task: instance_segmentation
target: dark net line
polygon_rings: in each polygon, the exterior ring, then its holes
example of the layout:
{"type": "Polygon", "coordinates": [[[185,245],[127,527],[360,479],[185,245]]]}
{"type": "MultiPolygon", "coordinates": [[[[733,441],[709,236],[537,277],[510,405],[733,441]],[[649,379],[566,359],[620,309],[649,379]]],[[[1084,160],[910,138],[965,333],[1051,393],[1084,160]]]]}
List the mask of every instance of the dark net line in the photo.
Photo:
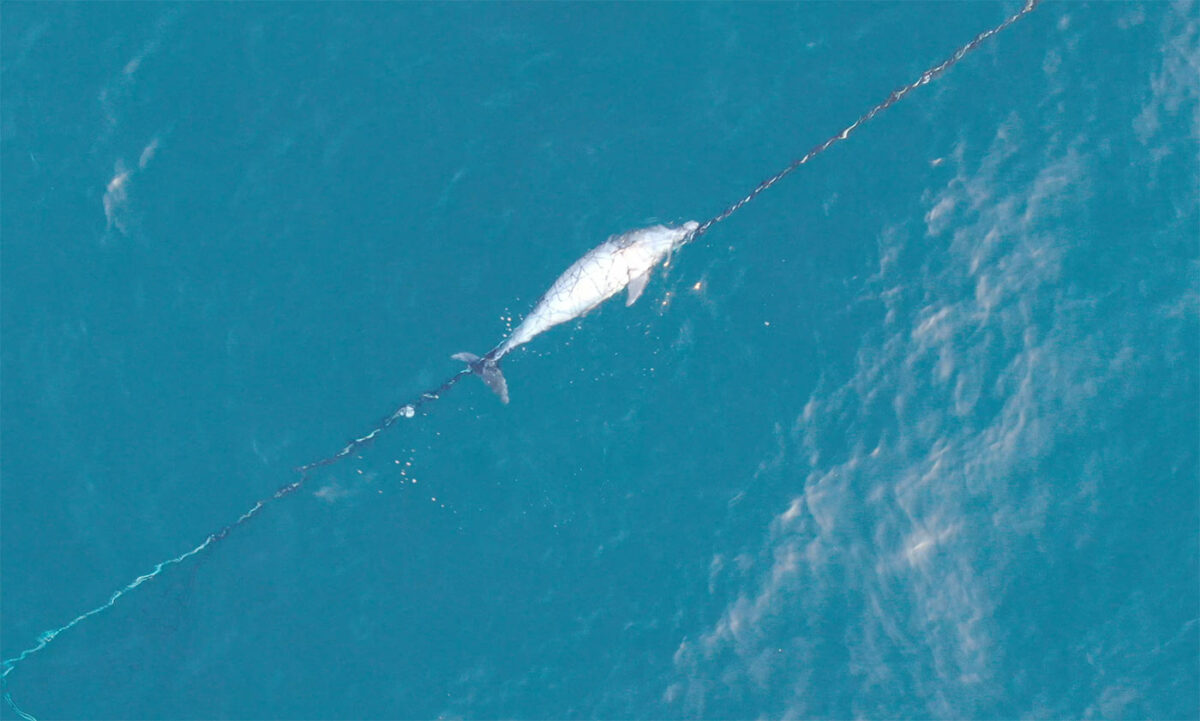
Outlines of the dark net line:
{"type": "Polygon", "coordinates": [[[350,441],[338,452],[330,456],[306,464],[296,468],[303,480],[310,471],[333,464],[371,442],[402,418],[412,418],[421,407],[429,402],[437,400],[464,377],[472,374],[472,370],[467,368],[450,377],[439,386],[423,393],[417,398],[399,407],[389,416],[367,434],[350,441]]]}
{"type": "Polygon", "coordinates": [[[999,33],[1035,9],[1041,0],[1028,0],[1022,9],[994,27],[982,32],[941,63],[927,70],[915,81],[894,91],[883,101],[872,108],[840,132],[834,135],[779,172],[763,181],[746,196],[700,226],[679,244],[685,245],[700,237],[714,225],[723,221],[752,201],[760,194],[838,142],[846,139],[858,128],[893,105],[914,90],[930,82],[953,66],[989,38],[999,33]]]}
{"type": "Polygon", "coordinates": [[[110,595],[107,601],[77,616],[63,625],[40,633],[35,644],[13,657],[4,660],[0,666],[0,686],[5,702],[23,719],[30,721],[34,718],[21,710],[7,691],[7,677],[18,665],[50,644],[61,634],[87,619],[111,608],[123,596],[156,577],[169,567],[183,562],[225,539],[229,534],[255,517],[269,504],[290,495],[302,487],[313,470],[331,465],[364,447],[403,418],[412,418],[423,405],[436,400],[464,377],[471,374],[471,369],[465,369],[450,377],[437,387],[422,393],[412,401],[399,407],[367,434],[351,440],[337,453],[295,468],[301,478],[282,486],[270,495],[257,501],[237,519],[205,538],[200,544],[181,554],[158,563],[148,572],[136,578],[110,595]]]}

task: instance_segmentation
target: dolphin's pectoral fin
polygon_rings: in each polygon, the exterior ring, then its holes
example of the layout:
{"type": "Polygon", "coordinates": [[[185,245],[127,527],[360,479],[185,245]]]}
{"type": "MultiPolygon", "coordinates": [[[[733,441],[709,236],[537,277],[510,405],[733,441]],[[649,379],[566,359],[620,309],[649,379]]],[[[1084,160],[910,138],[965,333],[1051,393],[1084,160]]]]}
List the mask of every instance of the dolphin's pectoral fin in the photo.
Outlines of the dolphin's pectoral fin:
{"type": "Polygon", "coordinates": [[[481,359],[480,357],[468,352],[462,352],[452,355],[453,359],[467,363],[472,373],[478,375],[499,398],[505,404],[509,403],[509,397],[506,380],[499,368],[498,362],[487,357],[481,359]]]}
{"type": "Polygon", "coordinates": [[[647,270],[645,273],[632,279],[627,286],[627,294],[626,307],[632,306],[642,294],[650,278],[651,271],[647,270]]]}

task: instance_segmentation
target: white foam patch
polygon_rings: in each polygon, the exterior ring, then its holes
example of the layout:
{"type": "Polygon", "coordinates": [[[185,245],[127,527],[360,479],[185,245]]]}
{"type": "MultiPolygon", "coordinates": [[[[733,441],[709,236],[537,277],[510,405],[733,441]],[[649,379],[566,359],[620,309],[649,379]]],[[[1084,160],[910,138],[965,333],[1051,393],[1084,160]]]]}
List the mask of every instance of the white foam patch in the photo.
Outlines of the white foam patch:
{"type": "Polygon", "coordinates": [[[113,177],[107,182],[105,191],[102,201],[108,230],[115,229],[125,235],[128,229],[127,223],[129,199],[128,188],[131,172],[125,168],[123,161],[119,160],[115,164],[113,177]]]}
{"type": "MultiPolygon", "coordinates": [[[[1132,125],[1139,139],[1145,145],[1154,147],[1160,156],[1171,151],[1170,146],[1160,136],[1163,116],[1171,117],[1190,111],[1192,129],[1200,128],[1200,84],[1196,80],[1200,67],[1200,24],[1192,2],[1176,2],[1173,11],[1164,14],[1162,32],[1167,41],[1163,44],[1161,65],[1150,77],[1150,96],[1132,125]]],[[[1123,28],[1136,27],[1142,21],[1134,15],[1135,23],[1126,16],[1123,28]]],[[[1186,149],[1194,153],[1194,143],[1186,149]]]]}
{"type": "MultiPolygon", "coordinates": [[[[1026,143],[1021,118],[1012,115],[996,130],[991,146],[978,162],[961,146],[945,164],[957,170],[953,180],[927,193],[923,236],[907,240],[903,223],[881,232],[879,272],[869,280],[874,299],[887,309],[881,327],[862,342],[854,373],[842,382],[824,382],[804,406],[786,440],[788,456],[811,463],[803,488],[770,523],[755,563],[711,626],[683,640],[674,657],[677,678],[662,697],[696,714],[713,699],[739,698],[766,716],[798,717],[830,711],[810,706],[809,698],[829,698],[820,683],[822,644],[842,647],[849,661],[833,674],[850,688],[854,715],[894,717],[897,691],[925,706],[902,713],[940,717],[966,716],[1005,682],[995,591],[1007,585],[1003,574],[1020,560],[1009,556],[1017,543],[1039,543],[1049,519],[1067,503],[1090,504],[1088,470],[1077,479],[1047,478],[1039,468],[1113,403],[1140,393],[1137,378],[1147,373],[1130,344],[1138,319],[1104,317],[1096,302],[1063,280],[1064,250],[1077,241],[1072,221],[1092,194],[1096,145],[1082,128],[1076,136],[1059,135],[1045,148],[1026,143]],[[928,258],[922,274],[897,268],[896,259],[905,254],[928,258]],[[1057,482],[1080,483],[1065,501],[1057,482]],[[853,437],[878,426],[878,441],[853,437]],[[841,451],[827,438],[852,437],[841,451]]],[[[1119,711],[1129,695],[1118,688],[1098,708],[1119,711]]],[[[1161,310],[1164,318],[1180,303],[1176,298],[1161,310]]]]}
{"type": "Polygon", "coordinates": [[[133,206],[131,190],[136,177],[150,165],[159,147],[160,139],[155,136],[140,152],[136,168],[128,168],[123,159],[118,158],[114,164],[113,174],[106,184],[102,202],[106,223],[106,227],[109,232],[115,231],[123,235],[129,235],[135,224],[136,213],[133,206]]]}

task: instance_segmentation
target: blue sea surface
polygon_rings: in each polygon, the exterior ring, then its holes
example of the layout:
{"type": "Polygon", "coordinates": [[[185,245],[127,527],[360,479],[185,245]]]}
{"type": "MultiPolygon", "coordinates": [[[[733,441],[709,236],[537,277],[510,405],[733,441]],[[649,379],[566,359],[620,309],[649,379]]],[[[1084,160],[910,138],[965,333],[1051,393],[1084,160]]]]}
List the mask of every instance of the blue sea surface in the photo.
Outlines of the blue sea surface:
{"type": "MultiPolygon", "coordinates": [[[[4,687],[21,710],[44,719],[757,718],[1200,718],[1200,12],[1195,4],[1048,2],[680,251],[632,308],[617,299],[506,357],[510,405],[470,378],[191,558],[173,565],[10,667],[4,687]]],[[[12,659],[167,559],[183,554],[396,410],[462,368],[450,354],[493,348],[567,265],[612,234],[648,225],[708,219],[1022,5],[1005,3],[607,4],[292,4],[4,3],[0,35],[1,657],[12,659]]]]}

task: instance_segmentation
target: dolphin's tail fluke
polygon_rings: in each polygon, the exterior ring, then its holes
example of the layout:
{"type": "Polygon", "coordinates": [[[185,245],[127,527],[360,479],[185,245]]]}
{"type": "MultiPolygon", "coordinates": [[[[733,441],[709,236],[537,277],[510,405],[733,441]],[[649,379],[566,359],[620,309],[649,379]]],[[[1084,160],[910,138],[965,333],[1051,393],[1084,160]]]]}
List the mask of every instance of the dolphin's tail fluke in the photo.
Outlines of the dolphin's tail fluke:
{"type": "Polygon", "coordinates": [[[453,359],[465,362],[473,373],[479,376],[500,399],[502,403],[506,404],[510,401],[506,381],[498,365],[498,361],[488,356],[481,358],[472,353],[462,352],[452,356],[453,359]]]}

